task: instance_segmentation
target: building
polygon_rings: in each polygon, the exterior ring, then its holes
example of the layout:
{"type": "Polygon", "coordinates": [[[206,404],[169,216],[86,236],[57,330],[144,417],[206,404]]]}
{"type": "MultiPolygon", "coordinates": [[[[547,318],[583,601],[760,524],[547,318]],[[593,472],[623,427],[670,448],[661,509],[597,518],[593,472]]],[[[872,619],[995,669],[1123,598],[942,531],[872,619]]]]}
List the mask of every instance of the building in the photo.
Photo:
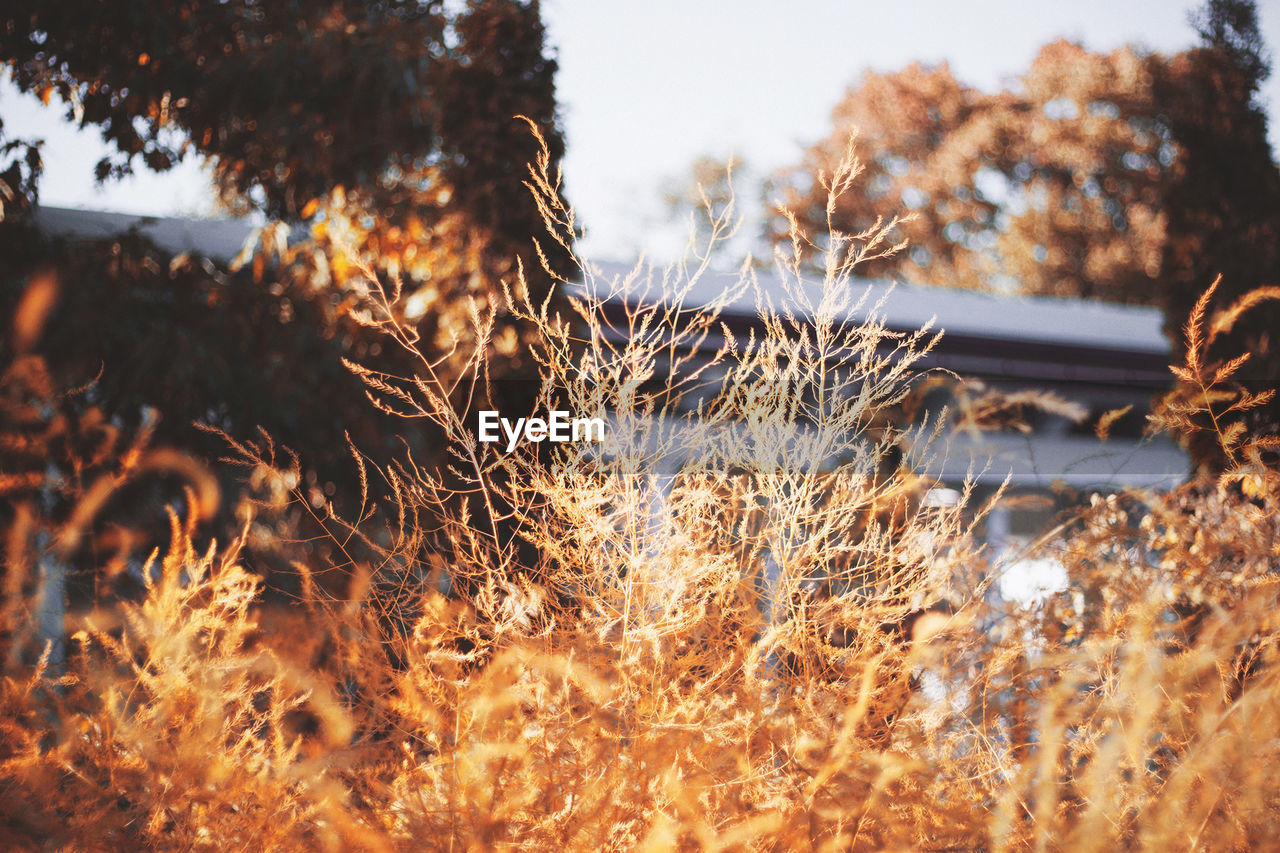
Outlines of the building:
{"type": "MultiPolygon", "coordinates": [[[[889,331],[910,333],[929,325],[944,332],[938,344],[917,366],[922,370],[943,370],[1003,392],[1044,391],[1078,405],[1085,416],[1078,421],[1045,412],[1032,413],[1030,432],[1011,430],[950,434],[916,461],[926,474],[954,488],[971,478],[980,500],[1007,480],[1011,493],[1046,497],[1039,510],[998,508],[988,520],[988,538],[998,543],[1011,535],[1030,536],[1043,526],[1056,508],[1084,493],[1133,487],[1167,489],[1184,480],[1189,470],[1189,456],[1166,436],[1145,437],[1143,431],[1154,396],[1171,387],[1170,346],[1162,331],[1163,317],[1159,309],[1055,298],[999,296],[971,291],[869,280],[855,283],[855,291],[865,288],[866,296],[843,317],[856,324],[875,312],[889,331]],[[1093,429],[1102,413],[1129,408],[1112,426],[1107,441],[1098,440],[1093,429]]],[[[745,291],[722,308],[721,317],[739,341],[761,328],[756,291],[745,291]]],[[[729,289],[738,276],[706,272],[684,296],[684,306],[707,304],[729,289]]],[[[785,296],[784,284],[775,272],[757,272],[758,293],[778,304],[785,296]]],[[[630,266],[604,263],[597,270],[604,281],[626,275],[630,266]]],[[[629,296],[614,295],[606,311],[621,319],[629,296]]],[[[634,297],[646,301],[663,298],[652,289],[634,297]]],[[[711,351],[719,342],[712,333],[704,345],[711,351]]]]}
{"type": "MultiPolygon", "coordinates": [[[[1051,496],[1060,504],[1062,492],[1110,491],[1126,487],[1169,488],[1184,479],[1190,469],[1187,455],[1166,437],[1145,438],[1141,432],[1154,395],[1170,387],[1170,347],[1162,332],[1162,315],[1157,309],[1042,297],[1007,297],[962,290],[867,280],[858,284],[868,295],[843,318],[858,323],[874,309],[889,330],[909,333],[929,324],[945,334],[919,366],[923,370],[938,369],[983,382],[988,388],[1005,391],[1047,391],[1080,405],[1088,415],[1078,423],[1048,413],[1035,416],[1030,433],[1015,431],[954,434],[917,462],[926,474],[954,488],[970,477],[977,482],[980,498],[1007,479],[1013,492],[1051,496]],[[1109,440],[1102,442],[1093,434],[1093,425],[1103,412],[1132,407],[1112,428],[1109,440]]],[[[239,254],[255,230],[247,221],[158,218],[44,207],[37,210],[36,222],[47,233],[76,238],[105,238],[134,229],[169,252],[196,252],[225,262],[239,254]]],[[[1045,521],[1044,512],[997,510],[988,524],[988,538],[997,542],[1010,535],[1029,534],[1045,521]]],[[[755,293],[744,292],[724,306],[721,317],[740,339],[761,328],[755,293]]],[[[706,304],[720,296],[738,277],[708,272],[685,295],[687,306],[706,304]]],[[[759,291],[777,302],[785,290],[776,273],[758,272],[759,291]]],[[[632,267],[611,262],[595,269],[603,280],[626,275],[632,267]]],[[[604,310],[620,315],[629,297],[615,295],[604,310]]],[[[638,299],[661,300],[664,296],[651,290],[638,299]]],[[[713,333],[704,344],[713,349],[718,343],[713,333]]],[[[670,459],[667,464],[678,469],[682,460],[670,459]]]]}

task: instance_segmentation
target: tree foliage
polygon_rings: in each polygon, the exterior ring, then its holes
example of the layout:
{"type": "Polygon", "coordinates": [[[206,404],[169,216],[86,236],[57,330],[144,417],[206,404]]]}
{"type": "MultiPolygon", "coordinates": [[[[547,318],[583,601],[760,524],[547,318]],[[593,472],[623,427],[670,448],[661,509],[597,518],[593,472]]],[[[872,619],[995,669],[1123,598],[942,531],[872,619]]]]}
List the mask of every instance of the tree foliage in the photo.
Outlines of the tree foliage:
{"type": "Polygon", "coordinates": [[[947,68],[916,65],[892,74],[866,73],[833,112],[833,133],[806,153],[804,165],[781,178],[778,188],[805,224],[818,230],[863,231],[875,221],[908,210],[914,217],[897,228],[912,250],[878,269],[933,284],[1133,300],[1158,277],[1164,223],[1157,190],[1175,155],[1169,133],[1157,120],[1152,59],[1125,48],[1103,56],[1061,40],[1044,47],[1022,79],[1022,92],[984,93],[959,83],[947,68]],[[873,154],[867,181],[827,216],[823,179],[841,154],[851,132],[857,132],[860,146],[873,154]]]}
{"type": "MultiPolygon", "coordinates": [[[[47,269],[60,284],[60,297],[36,346],[57,390],[90,386],[84,405],[99,407],[122,428],[136,427],[145,412],[159,412],[155,440],[213,459],[226,450],[222,440],[194,431],[193,420],[213,425],[240,441],[258,440],[258,426],[299,454],[317,513],[333,493],[360,493],[346,434],[375,462],[384,463],[407,447],[418,459],[439,452],[439,437],[429,429],[410,431],[370,408],[361,383],[342,366],[343,357],[401,375],[407,368],[366,323],[367,294],[381,286],[401,289],[398,309],[441,379],[457,381],[478,328],[472,317],[489,310],[498,314],[487,343],[492,378],[534,375],[519,325],[503,314],[502,288],[523,261],[529,297],[541,301],[551,286],[542,264],[558,264],[565,250],[553,242],[536,251],[533,241],[545,233],[537,205],[524,185],[530,161],[545,155],[553,170],[563,152],[554,99],[555,61],[548,55],[537,1],[503,0],[444,2],[171,0],[146,5],[74,0],[62,4],[12,3],[0,17],[0,64],[23,90],[64,106],[76,124],[100,129],[113,152],[97,166],[103,180],[141,168],[163,171],[189,155],[209,158],[223,202],[234,212],[264,214],[269,222],[243,266],[167,255],[135,237],[72,245],[40,239],[20,213],[38,199],[39,147],[8,125],[0,160],[8,220],[0,225],[0,249],[10,261],[0,305],[17,305],[31,276],[47,269]]],[[[530,382],[499,385],[520,402],[530,382]]]]}
{"type": "MultiPolygon", "coordinates": [[[[1213,0],[1194,19],[1204,45],[1172,58],[1157,94],[1161,101],[1177,105],[1168,111],[1171,131],[1180,143],[1176,172],[1164,196],[1168,219],[1162,259],[1162,303],[1166,310],[1166,326],[1177,350],[1184,348],[1182,327],[1205,287],[1219,275],[1222,279],[1212,307],[1219,310],[1259,288],[1280,284],[1280,173],[1267,140],[1267,119],[1256,100],[1259,87],[1271,72],[1252,4],[1233,0],[1213,0]]],[[[1207,350],[1208,360],[1221,361],[1242,352],[1250,355],[1234,376],[1240,387],[1257,394],[1280,384],[1280,340],[1276,340],[1276,307],[1272,304],[1243,316],[1207,350]]],[[[1253,432],[1275,432],[1280,420],[1280,405],[1273,401],[1236,416],[1253,432]]],[[[1198,459],[1219,466],[1222,458],[1211,443],[1192,446],[1198,459]]]]}
{"type": "MultiPolygon", "coordinates": [[[[1150,304],[1165,308],[1175,351],[1183,350],[1182,325],[1200,293],[1222,273],[1221,297],[1235,297],[1280,279],[1280,176],[1267,140],[1266,120],[1255,96],[1269,69],[1253,2],[1212,0],[1191,18],[1202,38],[1200,46],[1172,56],[1142,53],[1128,46],[1103,55],[1063,40],[1045,46],[1014,87],[990,94],[961,84],[945,65],[865,74],[833,111],[833,133],[807,151],[800,165],[776,177],[772,189],[813,233],[857,233],[907,210],[895,233],[909,243],[909,251],[883,260],[873,272],[931,284],[1150,304]],[[828,211],[824,186],[853,131],[871,157],[868,180],[828,211]]],[[[1245,380],[1272,382],[1280,375],[1280,357],[1268,328],[1275,320],[1264,311],[1252,316],[1220,344],[1225,351],[1254,353],[1245,380]]],[[[1259,423],[1280,424],[1280,411],[1265,407],[1249,415],[1259,423]]],[[[779,217],[771,239],[787,240],[788,224],[779,217]]]]}
{"type": "MultiPolygon", "coordinates": [[[[98,126],[115,152],[97,165],[100,179],[125,174],[140,166],[163,171],[191,153],[210,158],[223,201],[235,212],[261,211],[275,219],[309,223],[322,258],[310,260],[302,274],[344,282],[361,276],[355,260],[414,282],[418,318],[442,351],[468,334],[467,297],[486,301],[518,257],[531,258],[529,238],[542,233],[537,211],[521,183],[538,150],[521,115],[530,118],[558,160],[564,147],[555,124],[554,61],[545,55],[539,5],[511,0],[478,0],[446,9],[446,4],[352,0],[279,4],[182,0],[143,6],[85,1],[52,5],[34,2],[11,12],[0,30],[0,54],[22,90],[67,103],[68,115],[82,126],[98,126]]],[[[507,346],[506,357],[518,361],[517,346],[507,346]]]]}

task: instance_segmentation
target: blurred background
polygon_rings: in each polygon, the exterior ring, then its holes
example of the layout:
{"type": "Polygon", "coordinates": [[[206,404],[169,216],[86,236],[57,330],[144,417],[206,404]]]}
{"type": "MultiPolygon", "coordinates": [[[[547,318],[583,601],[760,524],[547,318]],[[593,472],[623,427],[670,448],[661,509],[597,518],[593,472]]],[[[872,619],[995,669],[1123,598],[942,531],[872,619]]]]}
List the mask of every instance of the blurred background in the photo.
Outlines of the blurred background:
{"type": "MultiPolygon", "coordinates": [[[[540,5],[547,30],[547,48],[557,61],[556,92],[566,143],[564,168],[572,202],[588,232],[583,251],[595,258],[630,258],[643,251],[658,259],[671,259],[685,247],[686,229],[680,216],[675,224],[665,197],[687,190],[696,160],[737,158],[739,193],[754,204],[761,180],[800,161],[806,148],[832,132],[832,111],[866,71],[896,72],[913,63],[947,64],[958,82],[982,91],[1020,90],[1020,81],[1043,46],[1062,37],[1102,54],[1130,44],[1139,52],[1178,53],[1200,41],[1189,17],[1195,4],[1178,0],[1050,2],[910,0],[893,4],[799,1],[782,8],[762,0],[742,0],[726,15],[722,3],[658,1],[643,4],[546,0],[540,5]]],[[[156,215],[211,215],[217,212],[204,161],[195,157],[164,173],[144,172],[102,185],[94,181],[94,166],[108,150],[96,128],[76,129],[59,102],[47,108],[34,96],[20,94],[8,80],[0,85],[0,114],[10,128],[44,139],[43,204],[156,215]]],[[[1262,2],[1257,7],[1259,29],[1267,45],[1280,44],[1280,3],[1262,2]]],[[[1273,74],[1260,88],[1257,102],[1270,114],[1280,99],[1280,80],[1273,74]]],[[[750,230],[763,228],[760,206],[743,204],[750,230]]],[[[1268,135],[1273,151],[1280,139],[1273,122],[1268,135]]],[[[739,239],[737,251],[758,248],[751,240],[739,239]]]]}

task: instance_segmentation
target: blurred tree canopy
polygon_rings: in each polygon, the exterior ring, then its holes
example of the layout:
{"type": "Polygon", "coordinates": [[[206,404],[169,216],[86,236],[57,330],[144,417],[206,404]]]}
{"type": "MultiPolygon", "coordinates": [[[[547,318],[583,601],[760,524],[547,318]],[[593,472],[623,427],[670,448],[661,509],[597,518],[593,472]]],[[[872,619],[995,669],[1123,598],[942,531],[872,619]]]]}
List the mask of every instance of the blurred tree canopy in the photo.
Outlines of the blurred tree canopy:
{"type": "MultiPolygon", "coordinates": [[[[340,365],[343,356],[403,376],[416,367],[358,321],[367,272],[403,282],[402,319],[417,330],[438,371],[456,373],[471,348],[473,306],[498,309],[491,363],[495,378],[536,376],[518,325],[502,316],[500,291],[522,258],[535,299],[552,284],[538,263],[532,241],[546,234],[537,207],[522,180],[540,150],[529,123],[544,137],[553,162],[563,155],[554,94],[555,61],[548,54],[537,0],[472,0],[468,2],[168,0],[147,4],[70,0],[9,4],[0,16],[0,62],[22,90],[64,105],[76,124],[98,127],[114,151],[96,167],[103,180],[141,168],[163,171],[189,155],[209,157],[222,200],[233,213],[262,212],[269,220],[253,262],[232,270],[202,259],[171,258],[139,238],[67,244],[37,236],[23,212],[38,200],[39,147],[7,125],[0,141],[0,251],[13,262],[3,274],[3,306],[13,309],[33,271],[52,270],[61,283],[60,299],[37,347],[61,388],[89,387],[90,402],[126,428],[160,412],[153,438],[213,458],[226,451],[217,438],[195,431],[192,421],[209,422],[241,440],[255,438],[259,424],[320,474],[302,485],[315,507],[336,491],[360,494],[345,432],[379,464],[405,449],[427,456],[438,451],[432,434],[406,434],[406,423],[372,410],[360,382],[340,365]]],[[[552,242],[539,240],[553,266],[564,259],[552,242]]],[[[531,382],[500,385],[527,394],[531,382]]]]}
{"type": "MultiPolygon", "coordinates": [[[[1166,327],[1178,357],[1184,348],[1182,326],[1199,296],[1219,274],[1223,277],[1211,307],[1222,310],[1258,287],[1280,285],[1280,173],[1267,140],[1267,118],[1256,98],[1261,84],[1270,74],[1269,59],[1259,31],[1255,5],[1249,0],[1211,0],[1193,18],[1203,46],[1172,57],[1159,81],[1156,98],[1167,107],[1169,128],[1179,147],[1176,170],[1163,199],[1167,219],[1159,290],[1152,302],[1166,309],[1166,327]]],[[[1249,357],[1235,378],[1254,393],[1280,390],[1280,312],[1273,301],[1245,313],[1208,350],[1210,360],[1225,361],[1246,353],[1249,357]]],[[[1250,433],[1280,433],[1280,403],[1273,398],[1268,405],[1222,418],[1224,425],[1243,420],[1250,433]]],[[[1207,429],[1191,433],[1201,441],[1192,445],[1193,454],[1202,465],[1217,467],[1223,460],[1207,429]]]]}
{"type": "MultiPolygon", "coordinates": [[[[210,158],[222,200],[235,212],[263,211],[270,219],[308,223],[325,257],[302,272],[340,284],[357,275],[352,258],[407,277],[413,318],[441,351],[468,335],[466,297],[485,303],[518,257],[531,258],[530,238],[544,233],[536,207],[521,182],[538,149],[527,125],[513,117],[528,116],[545,138],[555,160],[564,152],[555,117],[554,60],[547,57],[538,2],[476,0],[463,4],[350,0],[278,4],[244,0],[172,0],[151,4],[72,0],[63,4],[23,3],[0,21],[0,56],[22,90],[67,103],[69,116],[82,126],[97,125],[116,152],[97,165],[100,179],[125,174],[140,166],[162,171],[193,152],[210,158]]],[[[518,363],[522,356],[507,332],[504,357],[518,363]]]]}
{"type": "MultiPolygon", "coordinates": [[[[1266,117],[1255,97],[1270,69],[1252,1],[1211,0],[1191,17],[1202,44],[1177,55],[1142,54],[1128,47],[1100,55],[1063,40],[1046,45],[1014,88],[989,94],[960,84],[945,66],[914,65],[895,73],[866,73],[833,111],[833,133],[807,151],[801,164],[778,175],[767,190],[812,233],[859,233],[880,218],[914,214],[896,230],[909,250],[879,263],[868,274],[889,274],[927,284],[1097,299],[1162,306],[1178,360],[1184,343],[1182,329],[1193,303],[1220,273],[1219,308],[1256,287],[1280,282],[1280,174],[1266,138],[1266,117]],[[831,174],[854,131],[868,171],[828,218],[823,176],[831,174]]],[[[1276,314],[1262,309],[1219,341],[1218,355],[1254,354],[1242,377],[1272,388],[1280,379],[1280,350],[1272,329],[1276,314]]],[[[1270,405],[1249,415],[1254,427],[1280,428],[1280,407],[1270,405]]],[[[788,241],[786,222],[779,217],[768,235],[776,245],[788,241]]]]}
{"type": "Polygon", "coordinates": [[[915,214],[898,228],[911,249],[897,258],[881,261],[876,273],[894,272],[907,278],[939,285],[1132,299],[1136,285],[1158,277],[1162,230],[1156,188],[1173,155],[1171,140],[1155,119],[1150,64],[1127,48],[1102,57],[1065,41],[1045,46],[1023,79],[1024,92],[983,93],[958,83],[945,65],[929,68],[918,65],[891,74],[866,73],[833,112],[834,133],[807,152],[803,166],[782,178],[783,201],[814,234],[832,228],[859,233],[881,217],[915,214]],[[864,179],[844,197],[828,225],[821,175],[829,173],[855,130],[860,148],[869,152],[864,179]]]}

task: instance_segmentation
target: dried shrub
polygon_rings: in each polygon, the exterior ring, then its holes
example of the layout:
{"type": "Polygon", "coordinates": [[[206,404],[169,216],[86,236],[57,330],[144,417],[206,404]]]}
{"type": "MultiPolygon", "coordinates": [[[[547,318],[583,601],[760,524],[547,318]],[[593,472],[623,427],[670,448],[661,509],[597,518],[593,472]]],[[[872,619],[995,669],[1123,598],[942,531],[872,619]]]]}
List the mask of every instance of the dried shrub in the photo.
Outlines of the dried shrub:
{"type": "MultiPolygon", "coordinates": [[[[1221,477],[1192,481],[1170,492],[1105,495],[1036,546],[1065,565],[1071,584],[1037,607],[1007,607],[987,593],[998,572],[972,536],[987,507],[927,500],[928,484],[890,451],[908,441],[924,446],[947,419],[906,429],[892,411],[910,403],[935,333],[892,334],[877,320],[850,324],[858,265],[892,251],[890,221],[858,234],[831,233],[822,281],[809,283],[803,233],[777,258],[789,290],[779,303],[757,294],[749,270],[719,293],[704,263],[604,280],[581,258],[582,281],[561,281],[572,316],[533,300],[517,275],[502,308],[534,330],[540,411],[553,407],[608,420],[606,442],[506,447],[478,441],[469,400],[492,398],[485,355],[497,308],[471,311],[475,348],[462,375],[439,374],[395,309],[398,287],[369,269],[360,318],[418,359],[414,375],[396,376],[351,363],[375,405],[446,434],[448,463],[432,469],[410,457],[379,469],[352,447],[361,491],[351,518],[312,506],[340,555],[354,541],[377,559],[299,566],[302,594],[291,606],[266,606],[240,558],[261,507],[244,506],[240,541],[200,544],[189,513],[173,511],[168,543],[143,568],[141,597],[73,616],[66,661],[7,653],[0,690],[0,828],[13,848],[526,849],[1258,849],[1280,832],[1269,770],[1276,758],[1275,589],[1277,476],[1263,464],[1277,440],[1214,426],[1224,406],[1249,404],[1224,386],[1233,367],[1200,363],[1209,295],[1192,318],[1184,385],[1161,412],[1159,427],[1210,431],[1230,463],[1221,477]],[[736,338],[718,316],[732,300],[758,300],[760,331],[736,338]]],[[[31,570],[53,547],[35,531],[70,526],[76,514],[49,515],[34,479],[6,513],[5,643],[30,645],[31,570]]],[[[226,437],[265,506],[308,501],[294,460],[269,442],[226,437]]],[[[572,253],[574,225],[546,156],[531,169],[530,186],[561,249],[572,253]]],[[[962,425],[1007,424],[1026,405],[1062,409],[1059,399],[978,397],[958,414],[962,425]]],[[[50,409],[6,407],[5,448],[40,429],[50,409]]],[[[827,182],[832,208],[860,173],[851,153],[827,182]]],[[[39,372],[7,372],[4,400],[23,399],[39,372]]],[[[733,227],[723,210],[710,215],[712,237],[733,227]]]]}

